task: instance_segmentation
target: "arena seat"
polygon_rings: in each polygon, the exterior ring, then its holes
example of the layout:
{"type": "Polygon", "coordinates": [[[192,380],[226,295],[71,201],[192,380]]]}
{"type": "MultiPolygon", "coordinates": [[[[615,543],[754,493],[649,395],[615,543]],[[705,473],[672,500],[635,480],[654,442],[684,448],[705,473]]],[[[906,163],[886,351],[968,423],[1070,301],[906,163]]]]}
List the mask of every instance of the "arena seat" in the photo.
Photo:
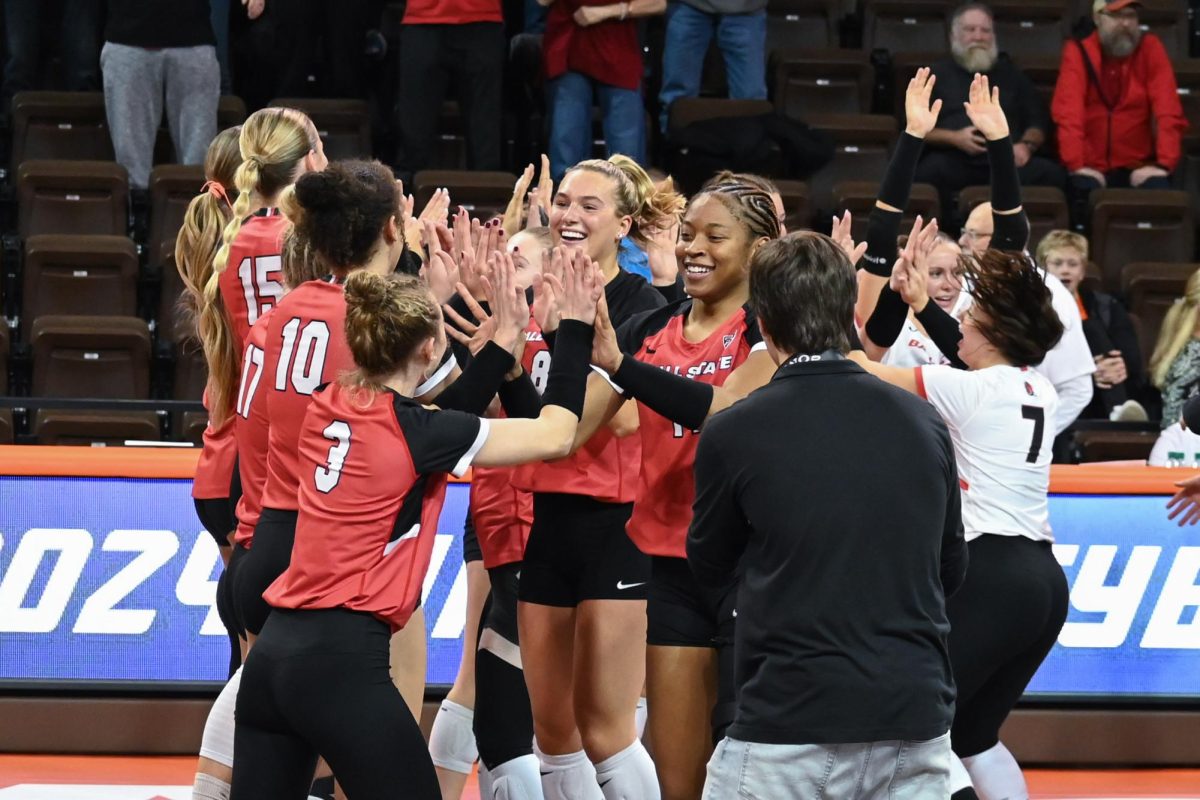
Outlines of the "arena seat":
{"type": "Polygon", "coordinates": [[[808,185],[804,181],[786,180],[773,181],[779,189],[785,212],[785,223],[789,231],[795,231],[809,228],[811,224],[811,213],[809,199],[808,185]]]}
{"type": "Polygon", "coordinates": [[[14,428],[12,410],[8,408],[0,408],[0,444],[12,444],[14,440],[14,428]]]}
{"type": "Polygon", "coordinates": [[[1026,58],[1060,53],[1066,31],[1064,22],[1066,9],[1063,0],[995,0],[989,4],[993,12],[995,37],[1000,49],[1022,64],[1026,58]]]}
{"type": "Polygon", "coordinates": [[[134,316],[137,311],[138,254],[130,238],[121,236],[37,235],[28,238],[24,244],[24,260],[21,321],[22,336],[28,340],[34,319],[48,315],[95,315],[134,316]]]}
{"type": "Polygon", "coordinates": [[[773,77],[773,101],[776,109],[783,115],[794,119],[803,120],[813,113],[866,113],[870,111],[874,79],[874,71],[865,52],[856,50],[789,50],[775,53],[773,77]]]}
{"type": "MultiPolygon", "coordinates": [[[[1014,60],[1029,79],[1048,110],[1051,106],[1054,91],[1056,86],[1061,57],[1061,45],[1058,49],[1040,54],[1025,54],[1014,60]]],[[[1054,146],[1054,131],[1046,131],[1047,140],[1039,152],[1043,155],[1052,155],[1056,153],[1054,146]]]]}
{"type": "Polygon", "coordinates": [[[1152,32],[1160,38],[1168,54],[1173,61],[1187,57],[1189,53],[1189,25],[1187,4],[1178,0],[1139,0],[1139,22],[1142,30],[1152,32]]]}
{"type": "Polygon", "coordinates": [[[51,314],[34,320],[30,339],[33,352],[32,395],[39,396],[130,399],[145,399],[149,396],[150,336],[146,321],[132,317],[60,316],[51,314]]]}
{"type": "Polygon", "coordinates": [[[8,391],[8,361],[10,349],[10,337],[7,324],[0,320],[0,396],[6,395],[8,391]]]}
{"type": "Polygon", "coordinates": [[[183,441],[187,441],[197,446],[203,446],[203,435],[208,423],[208,414],[201,411],[189,411],[182,414],[178,438],[183,441]]]}
{"type": "Polygon", "coordinates": [[[444,170],[422,170],[415,174],[411,191],[415,202],[415,212],[419,213],[438,188],[449,189],[452,210],[462,205],[474,216],[484,221],[496,214],[503,214],[512,195],[517,176],[507,172],[494,171],[444,170]]]}
{"type": "MultiPolygon", "coordinates": [[[[774,107],[767,100],[753,100],[718,98],[678,98],[671,104],[668,114],[668,140],[674,139],[687,125],[708,120],[745,117],[755,117],[774,113],[774,107]]],[[[689,157],[686,150],[673,142],[668,145],[665,166],[682,190],[688,193],[696,191],[711,175],[712,171],[708,166],[698,165],[689,157]]],[[[779,170],[777,168],[758,171],[768,175],[779,170]]]]}
{"type": "MultiPolygon", "coordinates": [[[[833,213],[840,215],[843,210],[849,210],[852,215],[852,232],[856,243],[865,240],[868,217],[874,206],[879,193],[879,183],[872,181],[852,181],[841,181],[832,187],[833,205],[833,213]]],[[[901,235],[907,235],[917,215],[921,215],[926,222],[939,216],[939,198],[936,188],[929,184],[916,183],[912,187],[909,201],[900,228],[901,235]]]]}
{"type": "Polygon", "coordinates": [[[222,95],[219,99],[217,111],[218,121],[218,131],[236,125],[240,125],[247,118],[247,108],[245,103],[240,97],[232,95],[222,95]]]}
{"type": "Polygon", "coordinates": [[[269,106],[288,107],[302,111],[312,119],[324,144],[325,154],[330,160],[347,159],[366,159],[372,156],[372,145],[369,108],[365,100],[349,99],[277,98],[269,102],[269,106]]]}
{"type": "Polygon", "coordinates": [[[1120,291],[1120,271],[1126,264],[1144,261],[1171,262],[1190,262],[1194,254],[1194,219],[1186,192],[1170,190],[1102,189],[1091,192],[1091,237],[1092,257],[1101,269],[1106,289],[1111,292],[1120,291]]]}
{"type": "MultiPolygon", "coordinates": [[[[815,214],[826,216],[834,211],[832,187],[843,181],[857,180],[865,176],[883,176],[898,132],[894,117],[882,115],[829,114],[809,116],[808,122],[812,127],[829,132],[836,142],[834,159],[809,178],[810,196],[815,214]]],[[[824,230],[826,219],[821,219],[817,229],[824,230]]]]}
{"type": "Polygon", "coordinates": [[[195,337],[185,337],[176,344],[176,359],[172,394],[174,399],[201,401],[206,384],[208,373],[202,347],[195,337]]]}
{"type": "Polygon", "coordinates": [[[1173,64],[1177,85],[1177,90],[1184,113],[1189,123],[1189,129],[1185,132],[1185,136],[1196,137],[1200,132],[1200,59],[1176,59],[1173,64]]]}
{"type": "Polygon", "coordinates": [[[17,168],[18,232],[22,238],[40,234],[82,234],[125,235],[128,227],[128,181],[125,168],[113,162],[45,160],[26,160],[17,168]]]}
{"type": "Polygon", "coordinates": [[[45,409],[39,409],[34,415],[33,432],[39,445],[121,446],[128,440],[160,441],[160,423],[157,415],[154,411],[135,412],[85,411],[45,409]]]}
{"type": "Polygon", "coordinates": [[[178,342],[192,334],[192,330],[183,328],[185,323],[181,316],[181,299],[185,288],[177,267],[173,247],[167,246],[160,254],[158,264],[158,273],[160,280],[159,304],[156,317],[155,335],[158,341],[178,342]]]}
{"type": "MultiPolygon", "coordinates": [[[[150,202],[149,229],[147,239],[147,251],[150,265],[158,263],[164,246],[173,242],[182,224],[186,210],[191,201],[201,190],[205,182],[203,167],[199,165],[186,165],[170,164],[156,166],[151,170],[148,187],[150,202]]],[[[229,198],[230,204],[236,201],[236,195],[229,198]]]]}
{"type": "Polygon", "coordinates": [[[1200,263],[1173,263],[1135,262],[1123,266],[1120,275],[1120,288],[1132,314],[1137,316],[1145,333],[1142,343],[1144,349],[1153,350],[1164,317],[1175,301],[1183,296],[1188,280],[1200,267],[1200,263]]]}
{"type": "Polygon", "coordinates": [[[57,92],[35,91],[17,93],[12,99],[11,109],[12,121],[11,165],[14,169],[26,160],[35,159],[110,161],[115,157],[108,129],[102,92],[57,92]]]}
{"type": "Polygon", "coordinates": [[[1085,463],[1105,461],[1138,460],[1144,462],[1149,456],[1158,437],[1156,431],[1089,429],[1076,431],[1073,435],[1072,447],[1075,463],[1085,463]]]}
{"type": "MultiPolygon", "coordinates": [[[[1031,253],[1036,250],[1037,243],[1051,230],[1069,228],[1068,208],[1064,193],[1058,187],[1040,187],[1028,186],[1021,188],[1023,207],[1029,220],[1031,230],[1028,248],[1031,253]]],[[[958,209],[959,218],[965,220],[971,209],[983,202],[990,201],[990,186],[970,186],[959,192],[958,209]]]]}
{"type": "Polygon", "coordinates": [[[837,47],[839,43],[838,24],[840,5],[836,0],[767,0],[766,41],[766,54],[769,59],[777,52],[784,49],[807,49],[837,47]]]}
{"type": "Polygon", "coordinates": [[[947,13],[949,9],[946,2],[937,0],[866,0],[863,22],[863,47],[869,52],[875,50],[885,50],[892,54],[920,52],[945,52],[948,40],[947,13]]]}

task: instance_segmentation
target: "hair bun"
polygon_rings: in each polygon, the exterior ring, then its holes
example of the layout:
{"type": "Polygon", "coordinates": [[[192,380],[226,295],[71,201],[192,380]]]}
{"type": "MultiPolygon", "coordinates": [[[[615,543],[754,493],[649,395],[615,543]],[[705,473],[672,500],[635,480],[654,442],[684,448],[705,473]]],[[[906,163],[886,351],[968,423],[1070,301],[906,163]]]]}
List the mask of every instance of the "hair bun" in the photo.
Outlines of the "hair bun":
{"type": "Polygon", "coordinates": [[[386,309],[390,301],[391,291],[388,280],[383,277],[364,270],[356,270],[345,280],[344,289],[348,311],[375,315],[386,309]]]}
{"type": "Polygon", "coordinates": [[[344,174],[337,170],[325,170],[317,172],[307,172],[295,182],[296,197],[304,208],[311,211],[321,211],[335,209],[346,204],[348,189],[344,174]]]}

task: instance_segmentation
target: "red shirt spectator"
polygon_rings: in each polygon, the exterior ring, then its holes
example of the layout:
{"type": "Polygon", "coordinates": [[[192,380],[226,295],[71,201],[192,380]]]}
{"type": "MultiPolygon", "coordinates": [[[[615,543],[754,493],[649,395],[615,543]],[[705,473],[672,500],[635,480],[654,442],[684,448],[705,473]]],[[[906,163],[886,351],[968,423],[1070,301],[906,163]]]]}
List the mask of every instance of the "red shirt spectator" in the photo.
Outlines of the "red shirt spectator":
{"type": "Polygon", "coordinates": [[[549,9],[543,43],[546,79],[554,79],[569,71],[577,72],[615,87],[632,90],[640,90],[643,65],[636,23],[631,17],[623,20],[611,19],[593,25],[581,26],[575,20],[575,12],[583,6],[612,6],[611,0],[555,0],[549,9]]]}
{"type": "Polygon", "coordinates": [[[403,21],[404,25],[423,24],[444,24],[457,25],[481,22],[503,22],[500,0],[412,0],[406,6],[403,21]]]}

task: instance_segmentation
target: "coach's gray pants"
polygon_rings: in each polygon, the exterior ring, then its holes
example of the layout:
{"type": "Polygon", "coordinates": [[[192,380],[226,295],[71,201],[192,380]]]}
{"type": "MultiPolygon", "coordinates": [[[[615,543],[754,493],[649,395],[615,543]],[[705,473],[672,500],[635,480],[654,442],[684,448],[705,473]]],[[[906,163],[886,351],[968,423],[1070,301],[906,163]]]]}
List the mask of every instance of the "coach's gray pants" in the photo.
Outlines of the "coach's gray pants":
{"type": "Polygon", "coordinates": [[[163,113],[164,96],[168,125],[180,164],[203,164],[208,146],[216,134],[220,78],[214,47],[209,45],[179,48],[148,49],[106,42],[100,54],[107,118],[117,161],[125,167],[132,187],[146,188],[153,160],[154,144],[163,113]]]}
{"type": "Polygon", "coordinates": [[[950,738],[948,733],[936,739],[922,742],[896,741],[826,745],[783,745],[752,743],[726,738],[719,743],[708,764],[703,800],[940,800],[949,797],[948,782],[951,758],[950,738]]]}

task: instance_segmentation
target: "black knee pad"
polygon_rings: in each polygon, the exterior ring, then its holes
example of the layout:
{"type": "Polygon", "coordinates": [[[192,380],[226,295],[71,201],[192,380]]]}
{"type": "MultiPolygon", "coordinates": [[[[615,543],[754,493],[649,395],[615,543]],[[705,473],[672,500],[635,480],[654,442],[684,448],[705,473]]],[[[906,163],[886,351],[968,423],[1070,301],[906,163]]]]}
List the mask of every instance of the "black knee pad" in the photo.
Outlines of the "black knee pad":
{"type": "Polygon", "coordinates": [[[529,698],[522,671],[487,650],[476,650],[476,703],[473,726],[480,759],[490,770],[506,762],[532,753],[533,721],[529,698]]]}

